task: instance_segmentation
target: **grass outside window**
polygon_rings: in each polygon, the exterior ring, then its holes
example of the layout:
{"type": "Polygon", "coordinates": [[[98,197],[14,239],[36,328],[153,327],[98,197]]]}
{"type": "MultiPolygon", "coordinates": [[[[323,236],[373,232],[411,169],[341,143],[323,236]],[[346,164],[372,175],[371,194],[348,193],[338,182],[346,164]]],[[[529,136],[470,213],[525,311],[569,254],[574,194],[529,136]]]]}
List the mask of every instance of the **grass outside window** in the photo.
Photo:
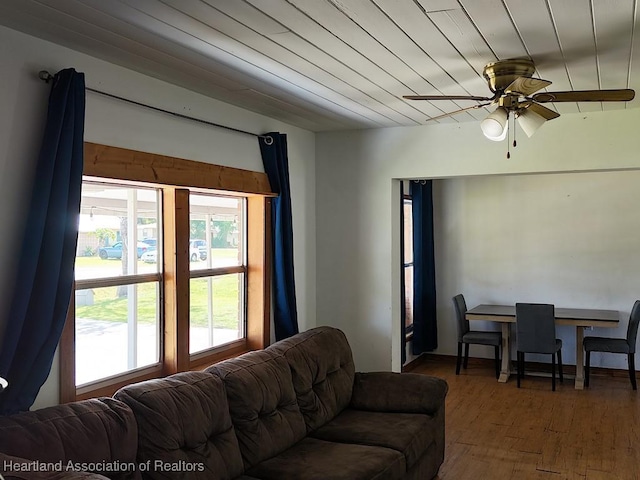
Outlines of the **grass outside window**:
{"type": "MultiPolygon", "coordinates": [[[[128,300],[126,296],[118,296],[118,286],[92,289],[93,305],[76,305],[76,317],[122,323],[127,323],[128,300]]],[[[238,292],[237,280],[232,276],[224,275],[216,278],[216,326],[223,328],[237,328],[238,292]]],[[[204,281],[195,282],[192,281],[190,292],[191,314],[191,326],[207,327],[206,307],[208,292],[204,281]]],[[[138,310],[140,317],[139,321],[150,323],[156,310],[155,284],[140,284],[138,288],[138,310]]],[[[116,264],[120,260],[103,260],[97,257],[79,257],[76,262],[76,268],[100,266],[107,261],[116,264]]],[[[238,255],[234,249],[211,249],[212,259],[224,259],[233,258],[238,255]]],[[[139,269],[143,269],[147,265],[139,260],[139,269]]]]}

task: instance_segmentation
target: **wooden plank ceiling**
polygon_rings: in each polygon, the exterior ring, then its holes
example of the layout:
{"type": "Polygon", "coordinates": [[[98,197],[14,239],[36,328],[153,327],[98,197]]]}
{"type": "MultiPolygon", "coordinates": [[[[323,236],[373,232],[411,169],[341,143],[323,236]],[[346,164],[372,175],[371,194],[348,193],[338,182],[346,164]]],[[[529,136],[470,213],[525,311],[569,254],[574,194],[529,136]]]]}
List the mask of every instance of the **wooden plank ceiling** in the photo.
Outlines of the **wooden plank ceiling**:
{"type": "MultiPolygon", "coordinates": [[[[0,24],[49,40],[224,101],[314,131],[420,125],[437,116],[475,104],[468,101],[405,101],[402,95],[491,95],[481,73],[485,64],[501,59],[526,57],[536,61],[536,76],[553,81],[548,91],[623,88],[640,89],[640,47],[636,34],[639,23],[637,0],[0,0],[0,24]]],[[[547,104],[562,114],[636,107],[639,99],[628,103],[577,103],[547,104]]],[[[463,122],[483,119],[490,111],[488,106],[431,122],[463,122]]],[[[87,84],[123,96],[98,80],[88,77],[87,84]]]]}

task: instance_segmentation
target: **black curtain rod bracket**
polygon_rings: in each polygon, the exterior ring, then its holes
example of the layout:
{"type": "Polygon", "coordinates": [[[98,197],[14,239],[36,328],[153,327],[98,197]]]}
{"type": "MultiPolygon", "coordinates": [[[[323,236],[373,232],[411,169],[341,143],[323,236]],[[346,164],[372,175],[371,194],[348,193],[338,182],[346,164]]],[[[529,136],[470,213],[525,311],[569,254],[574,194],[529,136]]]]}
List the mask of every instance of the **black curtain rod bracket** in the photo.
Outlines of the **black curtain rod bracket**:
{"type": "MultiPolygon", "coordinates": [[[[263,139],[267,145],[273,144],[273,138],[268,135],[261,135],[208,121],[174,112],[149,105],[129,99],[87,87],[85,87],[85,90],[108,97],[163,113],[177,117],[193,121],[210,126],[224,129],[238,133],[249,135],[263,139]]],[[[38,73],[38,77],[42,80],[47,83],[54,79],[54,76],[44,69],[38,73]]]]}

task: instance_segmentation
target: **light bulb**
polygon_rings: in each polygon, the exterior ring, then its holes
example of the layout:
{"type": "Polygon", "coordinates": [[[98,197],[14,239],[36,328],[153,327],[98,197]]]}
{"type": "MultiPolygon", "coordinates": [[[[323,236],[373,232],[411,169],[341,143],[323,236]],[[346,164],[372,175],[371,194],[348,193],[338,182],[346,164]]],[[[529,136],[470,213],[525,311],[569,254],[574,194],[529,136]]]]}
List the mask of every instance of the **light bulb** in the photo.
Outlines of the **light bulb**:
{"type": "Polygon", "coordinates": [[[481,128],[485,137],[496,142],[502,140],[506,137],[507,127],[508,111],[503,107],[498,107],[495,111],[488,115],[481,123],[481,128]]]}
{"type": "Polygon", "coordinates": [[[526,109],[519,113],[518,117],[518,122],[520,126],[528,137],[530,137],[547,121],[544,117],[533,111],[529,109],[526,109]]]}

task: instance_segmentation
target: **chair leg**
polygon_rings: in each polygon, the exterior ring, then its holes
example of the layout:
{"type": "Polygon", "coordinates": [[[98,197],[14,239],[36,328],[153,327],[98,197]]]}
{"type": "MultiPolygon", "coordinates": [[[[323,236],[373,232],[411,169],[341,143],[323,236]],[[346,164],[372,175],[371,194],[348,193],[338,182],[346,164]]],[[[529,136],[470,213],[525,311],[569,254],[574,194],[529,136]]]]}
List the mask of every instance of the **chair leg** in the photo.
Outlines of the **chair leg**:
{"type": "Polygon", "coordinates": [[[590,369],[590,352],[588,349],[585,353],[585,378],[584,382],[586,387],[589,387],[590,369]]]}
{"type": "Polygon", "coordinates": [[[462,342],[458,342],[457,354],[456,371],[456,375],[459,375],[460,371],[462,356],[462,342]]]}
{"type": "Polygon", "coordinates": [[[633,390],[637,390],[636,378],[635,369],[634,353],[629,353],[628,355],[628,359],[629,375],[633,390]]]}
{"type": "Polygon", "coordinates": [[[469,352],[469,344],[467,343],[464,344],[465,348],[465,351],[463,367],[465,369],[467,369],[468,364],[469,352]]]}
{"type": "Polygon", "coordinates": [[[556,389],[556,380],[555,373],[556,367],[555,354],[552,354],[552,391],[555,391],[556,389]]]}
{"type": "Polygon", "coordinates": [[[523,362],[524,353],[519,351],[517,353],[517,388],[520,388],[521,381],[521,377],[523,374],[524,360],[523,362]]]}
{"type": "Polygon", "coordinates": [[[500,374],[500,365],[499,350],[499,346],[496,345],[495,348],[495,369],[496,379],[498,379],[500,374]]]}
{"type": "Polygon", "coordinates": [[[560,348],[557,352],[558,359],[559,373],[559,378],[561,385],[563,382],[563,370],[562,355],[561,350],[560,348]]]}

